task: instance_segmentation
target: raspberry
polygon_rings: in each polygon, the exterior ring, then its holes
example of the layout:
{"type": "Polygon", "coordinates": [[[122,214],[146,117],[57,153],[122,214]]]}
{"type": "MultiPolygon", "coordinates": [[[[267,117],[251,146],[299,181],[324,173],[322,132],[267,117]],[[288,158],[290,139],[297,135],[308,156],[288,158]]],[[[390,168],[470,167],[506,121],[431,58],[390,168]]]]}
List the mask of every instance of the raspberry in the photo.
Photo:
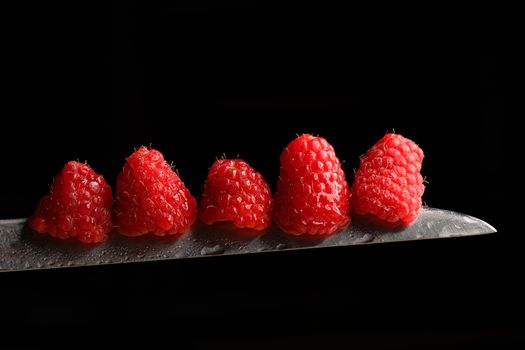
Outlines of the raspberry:
{"type": "Polygon", "coordinates": [[[29,226],[37,232],[62,239],[74,238],[84,243],[95,243],[104,241],[112,228],[111,211],[113,201],[111,189],[102,176],[97,174],[86,164],[70,161],[63,168],[60,174],[56,177],[48,195],[44,196],[40,201],[35,213],[29,220],[29,226]]]}
{"type": "Polygon", "coordinates": [[[421,197],[424,191],[423,179],[420,172],[424,155],[422,150],[412,141],[398,134],[387,134],[374,145],[361,159],[360,166],[355,175],[355,179],[352,188],[353,204],[355,213],[367,216],[375,222],[387,226],[405,226],[415,221],[419,213],[422,203],[421,197]]]}
{"type": "Polygon", "coordinates": [[[116,222],[118,231],[127,236],[138,236],[150,233],[159,236],[172,235],[184,232],[196,221],[196,201],[179,177],[165,160],[161,152],[142,147],[127,158],[122,170],[118,176],[117,183],[115,208],[116,222]]]}
{"type": "Polygon", "coordinates": [[[249,228],[257,230],[263,230],[271,224],[271,214],[273,202],[272,195],[268,185],[261,174],[257,172],[242,160],[234,160],[225,159],[216,161],[209,171],[200,205],[199,216],[202,221],[209,224],[219,221],[233,221],[234,225],[240,228],[249,228]]]}
{"type": "Polygon", "coordinates": [[[281,165],[275,200],[274,218],[279,227],[286,232],[296,235],[308,234],[313,235],[322,235],[331,234],[350,223],[350,198],[348,184],[345,180],[345,174],[332,146],[323,138],[305,134],[291,142],[280,156],[281,165]]]}

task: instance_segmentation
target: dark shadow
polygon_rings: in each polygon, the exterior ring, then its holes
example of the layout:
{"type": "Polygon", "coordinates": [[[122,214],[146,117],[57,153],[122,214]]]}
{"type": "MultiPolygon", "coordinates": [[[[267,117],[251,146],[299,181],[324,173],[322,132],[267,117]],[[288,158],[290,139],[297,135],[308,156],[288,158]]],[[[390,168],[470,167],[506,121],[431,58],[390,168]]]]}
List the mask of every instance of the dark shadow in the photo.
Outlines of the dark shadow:
{"type": "Polygon", "coordinates": [[[150,233],[139,236],[132,237],[121,234],[114,229],[109,235],[107,243],[112,245],[126,247],[138,247],[142,248],[147,247],[163,247],[172,245],[176,243],[186,232],[176,234],[161,236],[157,236],[150,233]]]}
{"type": "Polygon", "coordinates": [[[393,233],[402,231],[408,227],[409,225],[394,224],[385,222],[379,220],[375,217],[371,215],[354,215],[352,218],[352,226],[357,229],[364,232],[372,232],[375,234],[382,234],[393,233]]]}
{"type": "Polygon", "coordinates": [[[294,235],[287,233],[283,231],[274,224],[269,229],[267,234],[260,238],[264,245],[270,247],[266,250],[281,250],[291,248],[311,247],[316,246],[322,244],[325,240],[334,235],[310,235],[306,234],[302,235],[294,235]]]}
{"type": "Polygon", "coordinates": [[[222,235],[226,235],[232,239],[245,240],[250,240],[265,234],[268,230],[257,230],[246,228],[239,228],[234,225],[231,221],[223,221],[211,224],[207,224],[200,222],[196,223],[196,227],[200,233],[200,231],[211,231],[218,232],[222,235]]]}
{"type": "Polygon", "coordinates": [[[50,250],[63,254],[72,255],[80,255],[85,254],[94,249],[106,243],[104,242],[93,244],[84,244],[73,238],[62,239],[39,233],[30,228],[26,222],[21,233],[21,239],[14,244],[28,245],[34,248],[34,249],[43,251],[50,250]]]}
{"type": "Polygon", "coordinates": [[[224,238],[235,241],[244,242],[248,242],[258,237],[266,234],[268,230],[257,231],[252,229],[238,228],[234,226],[232,222],[219,222],[212,224],[206,224],[199,221],[192,228],[192,233],[194,237],[198,239],[202,238],[220,240],[224,238]]]}
{"type": "Polygon", "coordinates": [[[95,254],[99,251],[120,249],[129,252],[144,252],[145,249],[155,251],[162,248],[165,249],[170,246],[174,245],[183,234],[171,235],[162,237],[151,234],[135,237],[129,237],[121,234],[114,230],[108,234],[108,238],[103,242],[92,244],[85,244],[73,238],[65,239],[61,239],[38,233],[33,230],[26,224],[23,228],[21,234],[21,239],[12,243],[12,244],[25,247],[28,250],[38,253],[38,257],[53,256],[58,258],[60,256],[64,259],[77,259],[80,257],[95,254]]]}

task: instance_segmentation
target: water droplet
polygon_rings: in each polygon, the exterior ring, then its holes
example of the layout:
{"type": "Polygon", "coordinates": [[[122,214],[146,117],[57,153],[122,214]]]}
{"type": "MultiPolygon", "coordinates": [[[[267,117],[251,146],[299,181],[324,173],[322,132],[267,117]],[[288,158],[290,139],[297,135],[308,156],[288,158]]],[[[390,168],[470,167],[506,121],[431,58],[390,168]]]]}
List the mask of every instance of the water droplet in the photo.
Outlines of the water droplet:
{"type": "Polygon", "coordinates": [[[69,261],[65,264],[68,266],[72,266],[75,264],[71,261],[69,261]]]}
{"type": "Polygon", "coordinates": [[[168,258],[168,255],[166,254],[162,254],[163,259],[164,258],[168,258]]]}
{"type": "Polygon", "coordinates": [[[126,261],[127,261],[131,258],[129,256],[125,256],[124,259],[126,261]]]}
{"type": "Polygon", "coordinates": [[[357,240],[358,245],[359,244],[363,243],[367,243],[372,242],[375,238],[372,234],[368,233],[366,233],[366,234],[357,240]]]}
{"type": "Polygon", "coordinates": [[[225,253],[223,252],[225,251],[224,247],[218,244],[211,247],[206,246],[202,248],[200,254],[203,255],[212,255],[225,253]]]}

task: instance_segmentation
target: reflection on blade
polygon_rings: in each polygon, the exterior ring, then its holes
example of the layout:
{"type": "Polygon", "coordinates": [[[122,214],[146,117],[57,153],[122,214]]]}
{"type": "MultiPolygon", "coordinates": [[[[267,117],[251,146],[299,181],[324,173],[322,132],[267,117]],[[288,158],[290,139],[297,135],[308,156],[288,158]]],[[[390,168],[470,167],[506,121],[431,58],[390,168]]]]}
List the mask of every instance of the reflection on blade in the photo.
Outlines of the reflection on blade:
{"type": "Polygon", "coordinates": [[[481,220],[470,216],[450,211],[431,208],[423,208],[417,222],[406,228],[395,230],[382,230],[354,222],[350,227],[334,235],[326,237],[296,237],[288,235],[273,227],[263,232],[236,229],[226,223],[213,225],[195,224],[191,232],[172,238],[161,238],[148,235],[136,238],[125,237],[118,234],[112,234],[106,242],[98,245],[85,245],[75,241],[63,241],[34,233],[25,226],[26,219],[0,220],[0,271],[14,271],[125,263],[188,258],[219,255],[247,254],[282,250],[305,249],[417,240],[467,236],[492,233],[497,232],[492,226],[481,220]]]}

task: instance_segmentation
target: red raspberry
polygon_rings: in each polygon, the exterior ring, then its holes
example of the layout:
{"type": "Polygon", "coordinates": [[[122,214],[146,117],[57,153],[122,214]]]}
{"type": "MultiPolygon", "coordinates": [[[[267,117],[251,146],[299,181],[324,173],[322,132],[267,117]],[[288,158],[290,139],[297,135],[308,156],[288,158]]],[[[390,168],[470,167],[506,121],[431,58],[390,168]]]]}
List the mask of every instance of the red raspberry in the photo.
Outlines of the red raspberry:
{"type": "Polygon", "coordinates": [[[29,226],[37,232],[64,239],[73,237],[84,243],[95,243],[104,241],[112,228],[111,211],[113,201],[111,189],[102,176],[97,174],[86,164],[70,161],[65,165],[60,174],[56,177],[48,195],[44,196],[40,201],[35,213],[29,220],[29,226]]]}
{"type": "Polygon", "coordinates": [[[355,179],[352,188],[353,204],[355,213],[369,216],[374,222],[388,226],[405,226],[416,220],[422,204],[421,198],[424,191],[423,179],[420,172],[424,155],[422,150],[412,141],[398,134],[387,134],[374,145],[361,159],[360,166],[355,175],[355,179]]]}
{"type": "Polygon", "coordinates": [[[200,205],[199,216],[202,221],[209,224],[219,221],[233,221],[234,225],[240,228],[249,228],[257,230],[263,230],[271,224],[271,214],[273,202],[271,191],[263,176],[252,168],[244,160],[234,160],[224,159],[215,161],[209,171],[200,205]]]}
{"type": "Polygon", "coordinates": [[[165,160],[161,152],[142,147],[127,158],[125,165],[118,176],[115,203],[116,224],[119,232],[128,236],[138,236],[150,233],[159,236],[172,235],[184,232],[196,221],[196,201],[175,172],[165,160]]]}
{"type": "Polygon", "coordinates": [[[291,234],[298,235],[304,234],[317,235],[330,234],[350,223],[350,198],[348,184],[345,180],[345,174],[332,146],[323,138],[305,134],[291,142],[280,156],[281,165],[275,200],[274,218],[281,229],[291,234]]]}

